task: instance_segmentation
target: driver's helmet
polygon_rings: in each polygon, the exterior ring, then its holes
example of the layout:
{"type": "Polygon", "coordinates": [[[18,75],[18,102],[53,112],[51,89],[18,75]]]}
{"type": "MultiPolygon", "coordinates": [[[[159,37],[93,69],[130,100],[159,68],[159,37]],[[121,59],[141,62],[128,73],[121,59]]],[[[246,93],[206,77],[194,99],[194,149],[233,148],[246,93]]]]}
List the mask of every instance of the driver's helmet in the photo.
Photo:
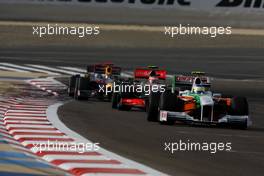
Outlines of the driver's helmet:
{"type": "Polygon", "coordinates": [[[113,83],[115,81],[110,77],[106,77],[105,80],[106,83],[113,83]]]}
{"type": "Polygon", "coordinates": [[[95,73],[94,76],[95,79],[100,79],[98,80],[103,79],[103,76],[101,74],[95,73]]]}
{"type": "Polygon", "coordinates": [[[159,80],[158,75],[157,76],[156,71],[151,71],[149,75],[149,82],[150,84],[158,82],[156,81],[159,80]]]}
{"type": "Polygon", "coordinates": [[[195,78],[192,88],[192,92],[198,94],[202,94],[206,92],[207,90],[208,92],[208,89],[203,83],[199,77],[195,78]]]}

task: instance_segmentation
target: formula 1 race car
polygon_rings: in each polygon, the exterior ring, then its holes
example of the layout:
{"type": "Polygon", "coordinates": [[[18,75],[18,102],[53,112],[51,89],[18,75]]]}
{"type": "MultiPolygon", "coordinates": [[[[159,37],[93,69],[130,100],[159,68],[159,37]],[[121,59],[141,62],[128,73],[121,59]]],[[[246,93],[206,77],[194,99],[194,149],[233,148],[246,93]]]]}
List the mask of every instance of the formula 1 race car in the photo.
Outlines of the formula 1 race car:
{"type": "Polygon", "coordinates": [[[87,68],[87,72],[84,77],[83,77],[79,75],[75,75],[70,78],[69,91],[68,91],[70,96],[74,96],[75,99],[88,99],[92,97],[95,97],[101,100],[105,100],[110,101],[112,96],[111,92],[107,94],[104,92],[108,89],[112,89],[112,84],[114,81],[115,77],[116,77],[120,76],[121,72],[121,67],[117,67],[110,63],[101,63],[103,64],[88,65],[87,68]]]}
{"type": "Polygon", "coordinates": [[[161,89],[163,85],[165,86],[166,85],[161,83],[164,82],[166,78],[166,71],[155,66],[150,66],[146,68],[139,68],[135,69],[134,74],[134,79],[125,80],[119,81],[118,86],[121,87],[121,90],[113,93],[112,102],[112,108],[120,110],[129,110],[133,107],[138,108],[145,110],[146,110],[146,106],[147,102],[146,101],[148,96],[153,89],[154,88],[158,93],[159,89],[161,89]]]}
{"type": "Polygon", "coordinates": [[[147,116],[148,121],[158,121],[164,124],[172,124],[176,121],[179,121],[191,124],[225,125],[245,129],[252,123],[249,117],[248,103],[246,97],[222,97],[221,94],[212,93],[210,90],[210,85],[202,80],[200,76],[193,78],[189,78],[194,81],[192,81],[192,86],[191,90],[186,90],[182,91],[177,89],[177,79],[172,81],[173,85],[164,92],[160,94],[151,94],[149,100],[150,101],[147,116]]]}

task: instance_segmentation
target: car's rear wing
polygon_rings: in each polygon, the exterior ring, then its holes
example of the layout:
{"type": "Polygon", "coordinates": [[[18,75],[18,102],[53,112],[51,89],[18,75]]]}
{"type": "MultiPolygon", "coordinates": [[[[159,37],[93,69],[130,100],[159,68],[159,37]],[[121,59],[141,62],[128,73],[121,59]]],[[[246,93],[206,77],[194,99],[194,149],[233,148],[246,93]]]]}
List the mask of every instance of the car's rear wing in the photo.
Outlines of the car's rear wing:
{"type": "Polygon", "coordinates": [[[121,67],[113,66],[113,64],[98,64],[94,65],[88,65],[87,68],[87,72],[90,73],[106,74],[115,75],[120,75],[121,73],[121,69],[122,71],[121,67]]]}
{"type": "Polygon", "coordinates": [[[154,72],[155,72],[156,76],[160,79],[165,80],[166,78],[167,73],[166,70],[152,69],[143,69],[139,68],[135,70],[134,73],[134,78],[137,79],[147,79],[149,78],[151,73],[154,72]]]}
{"type": "MultiPolygon", "coordinates": [[[[184,75],[174,75],[172,79],[172,86],[174,89],[187,90],[191,90],[193,83],[194,79],[198,76],[193,75],[189,76],[188,74],[188,76],[184,75]]],[[[201,80],[204,86],[206,86],[210,87],[211,85],[210,77],[206,76],[199,76],[199,77],[201,80]]]]}

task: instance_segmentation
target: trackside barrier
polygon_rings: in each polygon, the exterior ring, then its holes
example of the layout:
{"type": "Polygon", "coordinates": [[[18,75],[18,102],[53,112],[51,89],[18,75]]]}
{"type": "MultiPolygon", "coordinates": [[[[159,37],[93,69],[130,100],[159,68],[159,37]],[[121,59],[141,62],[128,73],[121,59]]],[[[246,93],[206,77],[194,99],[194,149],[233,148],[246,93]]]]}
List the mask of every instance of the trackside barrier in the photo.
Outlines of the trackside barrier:
{"type": "Polygon", "coordinates": [[[31,4],[52,4],[71,5],[75,4],[82,5],[86,5],[90,6],[93,5],[102,6],[104,5],[109,6],[119,7],[142,8],[168,8],[184,10],[198,10],[211,11],[218,10],[224,12],[222,13],[227,13],[228,11],[232,12],[251,13],[260,13],[264,11],[264,0],[1,0],[0,3],[8,3],[13,4],[17,3],[24,4],[26,3],[31,4]]]}

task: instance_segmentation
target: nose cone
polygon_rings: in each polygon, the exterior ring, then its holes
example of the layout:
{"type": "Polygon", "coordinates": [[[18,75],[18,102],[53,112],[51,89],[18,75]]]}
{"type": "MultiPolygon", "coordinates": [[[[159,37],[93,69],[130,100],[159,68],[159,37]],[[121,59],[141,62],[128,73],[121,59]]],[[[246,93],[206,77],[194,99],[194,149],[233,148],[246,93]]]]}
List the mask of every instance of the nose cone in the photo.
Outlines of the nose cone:
{"type": "Polygon", "coordinates": [[[211,96],[204,95],[206,96],[201,96],[200,99],[200,104],[203,106],[207,106],[215,104],[214,103],[214,102],[211,96]]]}

